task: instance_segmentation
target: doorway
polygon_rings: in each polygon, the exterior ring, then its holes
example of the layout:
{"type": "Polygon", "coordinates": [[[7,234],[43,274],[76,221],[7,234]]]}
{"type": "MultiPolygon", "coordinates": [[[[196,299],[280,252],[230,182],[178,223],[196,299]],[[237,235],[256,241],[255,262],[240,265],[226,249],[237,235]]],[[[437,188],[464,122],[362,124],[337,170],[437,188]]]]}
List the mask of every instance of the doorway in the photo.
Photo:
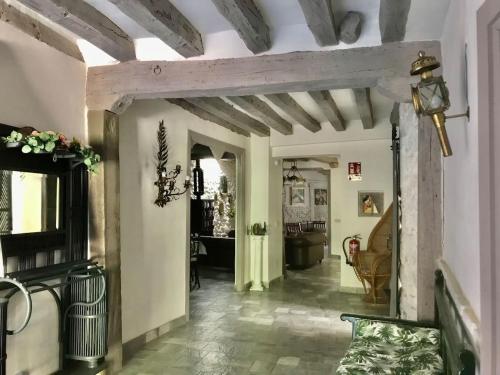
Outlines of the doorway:
{"type": "Polygon", "coordinates": [[[236,228],[235,224],[236,210],[236,158],[233,153],[225,151],[220,158],[216,158],[209,147],[199,143],[195,143],[191,150],[191,170],[194,184],[191,197],[191,215],[190,248],[191,252],[190,265],[190,290],[202,289],[202,280],[215,279],[234,281],[235,263],[235,242],[236,228]]]}
{"type": "Polygon", "coordinates": [[[232,285],[237,290],[243,290],[244,266],[244,229],[245,195],[243,174],[244,156],[244,150],[234,146],[215,140],[194,132],[190,132],[191,147],[189,153],[191,175],[193,182],[192,194],[189,200],[188,210],[187,231],[189,236],[187,253],[188,257],[188,270],[187,274],[189,289],[191,293],[208,288],[217,281],[232,285]]]}
{"type": "MultiPolygon", "coordinates": [[[[306,289],[314,289],[306,286],[326,282],[323,289],[330,299],[346,300],[346,309],[363,313],[375,313],[379,315],[389,315],[391,267],[394,246],[392,242],[393,218],[392,211],[393,191],[393,160],[390,140],[366,142],[332,143],[322,148],[325,153],[299,155],[284,149],[277,151],[275,155],[283,157],[283,198],[285,237],[285,263],[289,278],[297,277],[302,278],[306,289]],[[322,231],[328,242],[322,254],[312,248],[306,249],[291,245],[307,236],[315,236],[319,228],[314,228],[314,222],[323,222],[327,229],[322,231]],[[359,255],[351,259],[349,241],[359,233],[359,255]],[[307,254],[307,258],[298,258],[303,264],[291,264],[297,260],[290,256],[293,251],[307,254]],[[302,220],[290,220],[290,212],[300,216],[302,220]],[[354,171],[350,171],[350,164],[359,167],[354,171]],[[350,301],[357,301],[351,307],[350,301]],[[342,251],[345,243],[346,252],[342,251]]],[[[308,245],[315,243],[307,240],[308,245]]]]}

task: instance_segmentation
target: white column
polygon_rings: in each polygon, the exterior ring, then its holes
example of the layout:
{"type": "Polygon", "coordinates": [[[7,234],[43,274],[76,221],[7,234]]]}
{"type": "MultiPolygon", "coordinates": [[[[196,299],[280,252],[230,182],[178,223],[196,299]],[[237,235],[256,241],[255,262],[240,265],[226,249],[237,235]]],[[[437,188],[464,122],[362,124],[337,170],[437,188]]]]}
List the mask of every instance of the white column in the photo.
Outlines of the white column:
{"type": "Polygon", "coordinates": [[[263,291],[262,274],[262,257],[265,238],[268,236],[262,236],[250,235],[251,249],[251,259],[252,265],[251,269],[252,281],[251,291],[263,291]]]}

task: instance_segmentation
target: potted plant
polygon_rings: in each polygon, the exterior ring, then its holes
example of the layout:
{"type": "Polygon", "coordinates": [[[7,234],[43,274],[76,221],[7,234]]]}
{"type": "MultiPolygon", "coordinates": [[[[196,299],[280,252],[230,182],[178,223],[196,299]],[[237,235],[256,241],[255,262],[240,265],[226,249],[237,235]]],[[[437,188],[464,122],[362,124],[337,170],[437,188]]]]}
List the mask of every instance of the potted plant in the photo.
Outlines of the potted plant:
{"type": "Polygon", "coordinates": [[[22,134],[16,131],[12,131],[11,134],[5,137],[1,137],[4,142],[6,147],[9,148],[13,148],[20,147],[23,136],[22,134]]]}

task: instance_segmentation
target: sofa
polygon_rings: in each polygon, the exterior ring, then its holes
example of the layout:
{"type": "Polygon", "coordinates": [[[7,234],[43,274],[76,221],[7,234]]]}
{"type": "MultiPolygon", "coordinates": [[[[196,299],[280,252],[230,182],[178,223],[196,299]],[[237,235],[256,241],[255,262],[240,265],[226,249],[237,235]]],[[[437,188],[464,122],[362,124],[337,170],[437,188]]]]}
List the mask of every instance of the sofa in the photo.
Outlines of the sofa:
{"type": "Polygon", "coordinates": [[[326,238],[325,233],[321,232],[297,232],[295,233],[290,233],[285,236],[285,256],[287,265],[293,269],[305,269],[322,262],[324,255],[324,245],[326,238]]]}

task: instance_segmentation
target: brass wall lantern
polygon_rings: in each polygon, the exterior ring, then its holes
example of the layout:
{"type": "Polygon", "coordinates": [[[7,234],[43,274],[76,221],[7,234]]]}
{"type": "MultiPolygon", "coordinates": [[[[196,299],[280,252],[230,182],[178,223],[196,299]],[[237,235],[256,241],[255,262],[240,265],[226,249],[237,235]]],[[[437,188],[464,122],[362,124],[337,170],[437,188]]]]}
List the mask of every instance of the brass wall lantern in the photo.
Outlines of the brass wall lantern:
{"type": "Polygon", "coordinates": [[[461,117],[465,117],[469,118],[469,108],[465,114],[446,116],[444,112],[450,108],[449,93],[444,80],[442,76],[433,76],[432,71],[440,67],[440,64],[434,56],[426,56],[424,52],[420,50],[418,59],[412,63],[411,75],[420,75],[421,81],[411,88],[413,104],[417,115],[425,115],[431,117],[435,125],[441,146],[443,157],[452,156],[452,151],[447,134],[445,123],[446,119],[461,117]]]}

